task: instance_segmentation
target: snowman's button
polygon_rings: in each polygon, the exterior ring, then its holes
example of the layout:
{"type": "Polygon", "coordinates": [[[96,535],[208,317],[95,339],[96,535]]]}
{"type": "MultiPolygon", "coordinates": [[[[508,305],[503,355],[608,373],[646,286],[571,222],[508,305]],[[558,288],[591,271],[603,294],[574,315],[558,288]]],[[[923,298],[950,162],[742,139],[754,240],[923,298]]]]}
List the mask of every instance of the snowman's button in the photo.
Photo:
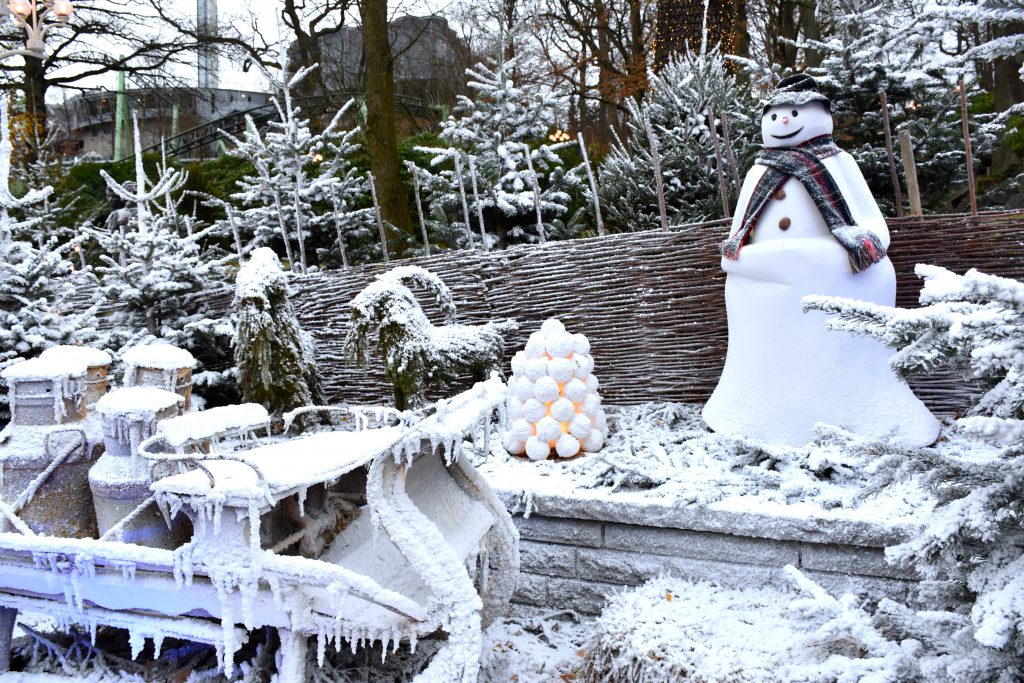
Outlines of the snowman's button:
{"type": "Polygon", "coordinates": [[[778,200],[782,200],[786,198],[786,194],[782,188],[779,188],[776,193],[775,192],[774,198],[778,200]]]}
{"type": "Polygon", "coordinates": [[[779,222],[779,229],[783,231],[787,230],[791,225],[791,219],[787,217],[782,217],[779,222]]]}

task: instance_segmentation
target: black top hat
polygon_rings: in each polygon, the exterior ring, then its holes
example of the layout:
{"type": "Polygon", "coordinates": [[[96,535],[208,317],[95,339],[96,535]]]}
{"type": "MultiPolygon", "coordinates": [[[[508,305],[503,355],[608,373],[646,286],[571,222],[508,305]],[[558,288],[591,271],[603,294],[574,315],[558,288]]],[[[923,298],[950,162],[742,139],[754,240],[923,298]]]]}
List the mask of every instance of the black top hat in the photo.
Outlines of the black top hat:
{"type": "Polygon", "coordinates": [[[805,104],[811,101],[821,101],[829,112],[831,112],[831,104],[827,97],[819,92],[817,80],[805,73],[799,73],[784,78],[777,84],[775,95],[763,106],[762,115],[771,107],[784,104],[797,105],[805,104]]]}

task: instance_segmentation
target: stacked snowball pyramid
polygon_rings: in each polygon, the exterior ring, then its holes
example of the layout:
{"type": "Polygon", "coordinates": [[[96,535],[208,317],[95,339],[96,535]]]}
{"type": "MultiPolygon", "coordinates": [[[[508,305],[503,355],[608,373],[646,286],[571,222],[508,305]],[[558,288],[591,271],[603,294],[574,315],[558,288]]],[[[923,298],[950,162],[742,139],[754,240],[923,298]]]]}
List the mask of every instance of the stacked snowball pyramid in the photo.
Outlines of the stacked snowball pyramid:
{"type": "Polygon", "coordinates": [[[514,455],[526,454],[531,460],[544,460],[553,452],[563,458],[573,457],[582,451],[593,452],[600,450],[608,433],[607,421],[597,392],[599,384],[593,373],[594,363],[587,338],[581,334],[570,334],[558,319],[549,319],[529,337],[525,350],[517,352],[511,360],[512,376],[508,383],[509,391],[507,417],[509,426],[504,437],[504,447],[514,455]]]}

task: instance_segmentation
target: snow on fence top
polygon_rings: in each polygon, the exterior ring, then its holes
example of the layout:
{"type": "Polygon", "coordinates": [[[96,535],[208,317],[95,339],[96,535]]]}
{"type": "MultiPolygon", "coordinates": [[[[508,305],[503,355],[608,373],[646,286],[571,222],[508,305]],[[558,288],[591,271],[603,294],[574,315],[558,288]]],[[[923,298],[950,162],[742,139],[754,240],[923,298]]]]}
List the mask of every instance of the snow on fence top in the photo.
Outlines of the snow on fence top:
{"type": "Polygon", "coordinates": [[[72,361],[77,361],[83,363],[88,367],[108,366],[112,360],[109,354],[102,350],[84,346],[60,345],[44,350],[40,357],[52,363],[62,363],[72,361]]]}
{"type": "Polygon", "coordinates": [[[45,358],[41,357],[17,363],[4,370],[0,375],[8,384],[24,381],[44,381],[69,377],[84,377],[88,368],[81,358],[59,356],[55,358],[45,358]]]}
{"type": "Polygon", "coordinates": [[[166,344],[158,343],[133,347],[124,353],[123,360],[126,366],[126,377],[131,377],[135,368],[150,368],[164,370],[172,370],[182,368],[194,368],[196,364],[194,357],[188,351],[166,344]]]}
{"type": "Polygon", "coordinates": [[[252,431],[269,425],[270,419],[268,412],[262,405],[251,403],[237,405],[221,406],[168,419],[161,422],[158,428],[161,437],[174,449],[182,448],[190,442],[196,442],[212,438],[222,433],[237,431],[252,431]]]}
{"type": "Polygon", "coordinates": [[[100,398],[96,405],[96,410],[105,417],[123,417],[127,419],[152,420],[156,414],[183,402],[182,397],[176,393],[153,387],[129,387],[118,389],[107,394],[100,398]]]}
{"type": "MultiPolygon", "coordinates": [[[[704,402],[719,378],[728,341],[719,246],[727,231],[723,220],[666,230],[649,231],[491,251],[464,250],[402,261],[432,270],[452,289],[463,324],[476,324],[512,316],[522,325],[508,340],[506,361],[548,317],[557,317],[570,328],[586,330],[595,356],[601,358],[602,396],[608,405],[634,405],[652,401],[704,402]]],[[[913,273],[917,263],[935,264],[961,274],[971,268],[1006,277],[1024,280],[1024,246],[1019,237],[1024,226],[1024,211],[886,219],[893,239],[889,254],[898,275],[897,306],[916,308],[921,283],[913,273]]],[[[331,403],[390,403],[391,388],[378,365],[358,369],[345,363],[341,348],[348,329],[349,308],[346,304],[388,266],[375,264],[294,277],[292,302],[303,328],[314,335],[325,393],[331,403]]],[[[971,387],[956,374],[918,379],[911,384],[922,399],[938,414],[956,413],[968,404],[971,387]]],[[[228,310],[234,289],[201,294],[212,312],[228,310]]],[[[429,302],[424,307],[435,324],[442,319],[429,302]]]]}

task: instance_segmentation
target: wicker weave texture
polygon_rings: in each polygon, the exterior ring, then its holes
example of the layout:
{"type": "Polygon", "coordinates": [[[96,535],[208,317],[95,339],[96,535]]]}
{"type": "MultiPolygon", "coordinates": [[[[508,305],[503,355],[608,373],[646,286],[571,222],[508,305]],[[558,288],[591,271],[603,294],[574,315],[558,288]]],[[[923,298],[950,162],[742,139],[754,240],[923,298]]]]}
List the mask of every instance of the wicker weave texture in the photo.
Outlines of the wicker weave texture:
{"type": "MultiPolygon", "coordinates": [[[[488,252],[466,250],[401,261],[425,267],[439,275],[453,291],[462,323],[478,323],[511,317],[522,325],[509,347],[507,355],[524,346],[527,336],[549,317],[559,317],[571,331],[585,333],[590,339],[604,402],[618,406],[655,401],[704,402],[713,390],[721,370],[727,344],[727,328],[718,247],[727,230],[722,220],[669,230],[629,233],[488,252]]],[[[958,215],[889,220],[893,238],[890,254],[898,276],[898,306],[915,307],[920,285],[912,270],[917,263],[931,263],[959,272],[972,268],[1024,280],[1024,212],[992,212],[973,217],[958,215]]],[[[349,319],[348,302],[385,267],[382,263],[295,277],[293,302],[303,327],[315,336],[326,393],[332,402],[377,402],[390,400],[390,388],[379,368],[355,368],[345,364],[341,351],[349,319]]],[[[959,377],[934,375],[913,383],[915,390],[938,414],[955,414],[968,403],[972,388],[959,377]]],[[[222,308],[229,302],[227,293],[210,296],[213,307],[222,308]]]]}

